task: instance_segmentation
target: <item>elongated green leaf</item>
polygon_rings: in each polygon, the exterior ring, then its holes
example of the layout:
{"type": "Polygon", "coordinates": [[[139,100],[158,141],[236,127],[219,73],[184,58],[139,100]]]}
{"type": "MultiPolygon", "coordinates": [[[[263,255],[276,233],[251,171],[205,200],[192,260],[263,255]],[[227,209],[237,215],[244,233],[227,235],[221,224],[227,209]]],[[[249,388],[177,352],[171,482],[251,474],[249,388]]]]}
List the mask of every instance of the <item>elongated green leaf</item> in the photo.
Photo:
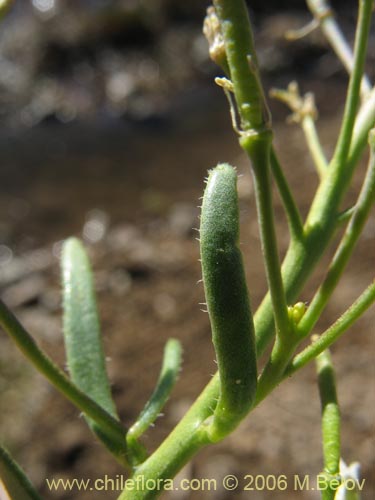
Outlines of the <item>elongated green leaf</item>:
{"type": "Polygon", "coordinates": [[[235,170],[229,164],[220,164],[210,172],[203,200],[200,234],[202,272],[207,304],[212,330],[212,336],[217,358],[220,380],[220,396],[214,415],[211,436],[213,441],[219,440],[232,430],[247,413],[253,402],[257,385],[257,372],[254,329],[241,253],[239,249],[239,215],[237,189],[237,178],[235,170]]]}
{"type": "MultiPolygon", "coordinates": [[[[116,409],[111,394],[110,387],[106,371],[97,307],[94,291],[92,275],[88,258],[82,245],[76,238],[70,238],[63,245],[62,260],[63,306],[64,311],[63,320],[63,328],[68,366],[71,377],[75,384],[113,417],[118,420],[116,409]]],[[[125,436],[120,440],[116,439],[102,427],[89,418],[85,418],[95,434],[116,457],[122,464],[126,459],[126,449],[125,436]]]]}
{"type": "Polygon", "coordinates": [[[140,436],[151,426],[159,415],[162,409],[166,403],[174,386],[177,379],[181,364],[181,345],[179,341],[175,339],[169,339],[165,347],[163,362],[159,378],[153,393],[133,425],[129,430],[127,434],[127,441],[129,453],[132,454],[135,460],[143,460],[142,454],[137,441],[140,436]]]}
{"type": "Polygon", "coordinates": [[[69,238],[64,245],[62,255],[63,310],[64,308],[63,328],[68,366],[71,377],[75,384],[114,417],[118,416],[112,399],[107,375],[105,367],[105,360],[103,352],[99,321],[90,266],[87,256],[81,243],[76,238],[69,238]]]}
{"type": "Polygon", "coordinates": [[[0,477],[7,490],[7,491],[10,496],[11,500],[41,500],[41,498],[36,491],[28,478],[24,472],[11,456],[7,450],[5,450],[0,444],[0,477]]]}

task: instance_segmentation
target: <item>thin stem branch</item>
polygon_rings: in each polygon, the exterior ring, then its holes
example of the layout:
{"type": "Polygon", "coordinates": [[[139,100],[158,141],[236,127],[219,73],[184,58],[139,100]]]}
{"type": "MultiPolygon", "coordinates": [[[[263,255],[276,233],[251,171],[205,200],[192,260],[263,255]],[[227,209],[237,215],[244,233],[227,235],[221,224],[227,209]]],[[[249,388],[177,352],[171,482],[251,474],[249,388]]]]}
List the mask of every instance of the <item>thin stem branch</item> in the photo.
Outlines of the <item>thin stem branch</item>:
{"type": "Polygon", "coordinates": [[[371,17],[373,6],[373,0],[360,0],[359,5],[359,12],[354,49],[354,62],[349,84],[342,125],[336,147],[333,159],[333,164],[336,164],[339,170],[344,169],[350,149],[351,140],[359,101],[359,96],[361,83],[364,72],[364,68],[367,51],[368,38],[371,22],[371,17]]]}
{"type": "Polygon", "coordinates": [[[270,160],[270,167],[286,212],[291,238],[295,240],[303,240],[303,226],[300,213],[290,189],[289,185],[285,177],[274,148],[272,146],[270,160]]]}
{"type": "Polygon", "coordinates": [[[257,391],[254,406],[256,406],[278,385],[287,366],[295,351],[298,340],[295,336],[290,336],[288,342],[284,342],[277,338],[276,340],[269,359],[258,381],[257,391]]]}
{"type": "Polygon", "coordinates": [[[285,340],[289,337],[290,326],[287,311],[287,304],[281,274],[281,267],[278,252],[278,248],[275,230],[274,213],[272,199],[272,193],[270,181],[270,152],[264,150],[254,144],[250,145],[243,142],[244,147],[252,161],[253,169],[254,190],[257,206],[259,227],[261,236],[262,248],[268,283],[273,309],[276,329],[276,334],[285,340]]]}
{"type": "Polygon", "coordinates": [[[271,193],[270,176],[270,152],[272,137],[270,130],[270,116],[261,84],[247,8],[244,1],[214,0],[215,9],[219,20],[224,41],[228,64],[242,130],[238,131],[240,144],[251,160],[263,252],[267,276],[272,302],[277,333],[283,336],[287,336],[289,329],[286,301],[281,276],[276,237],[271,193]]]}
{"type": "Polygon", "coordinates": [[[273,88],[270,92],[270,96],[279,100],[287,105],[291,109],[293,113],[288,117],[287,122],[300,124],[304,133],[308,148],[312,157],[316,169],[321,180],[326,173],[328,165],[326,157],[319,139],[317,130],[315,124],[318,114],[313,93],[308,92],[303,97],[300,93],[297,82],[293,81],[288,85],[286,90],[273,88]]]}
{"type": "MultiPolygon", "coordinates": [[[[41,373],[69,400],[77,407],[100,426],[113,441],[115,443],[120,443],[124,442],[126,432],[119,421],[113,417],[84,393],[77,388],[68,378],[38,346],[30,335],[18,321],[17,319],[0,299],[0,325],[4,330],[14,341],[19,348],[27,358],[37,369],[41,373]]],[[[125,456],[118,457],[124,465],[126,463],[125,456]]],[[[124,452],[125,454],[125,447],[123,447],[124,452]]]]}
{"type": "Polygon", "coordinates": [[[337,226],[339,227],[348,223],[351,219],[354,213],[356,206],[354,205],[343,211],[338,214],[337,219],[337,226]]]}
{"type": "Polygon", "coordinates": [[[248,154],[252,162],[253,172],[254,189],[257,207],[259,225],[263,256],[265,266],[268,285],[272,304],[276,330],[276,335],[285,340],[289,337],[289,320],[287,312],[287,303],[281,273],[281,267],[278,252],[278,247],[275,229],[275,225],[270,178],[270,156],[269,152],[256,148],[254,143],[251,147],[245,145],[243,140],[243,147],[248,154]]]}
{"type": "Polygon", "coordinates": [[[27,476],[20,466],[16,462],[5,448],[0,445],[0,479],[3,483],[12,499],[16,500],[41,500],[41,498],[38,494],[27,476]]]}
{"type": "MultiPolygon", "coordinates": [[[[343,34],[341,29],[335,18],[334,13],[328,1],[324,0],[307,0],[308,7],[316,20],[317,20],[322,31],[338,58],[342,63],[349,75],[352,73],[354,65],[354,59],[352,50],[343,34]]],[[[366,75],[363,75],[361,83],[361,94],[364,99],[371,89],[371,83],[366,75]]]]}
{"type": "Polygon", "coordinates": [[[245,2],[241,0],[235,2],[228,0],[214,0],[213,3],[220,23],[230,75],[233,84],[235,96],[241,121],[242,130],[261,130],[268,122],[268,116],[266,116],[265,101],[262,87],[257,69],[257,62],[253,39],[248,12],[245,2]]]}
{"type": "Polygon", "coordinates": [[[309,334],[313,328],[337,285],[354,250],[356,244],[360,236],[372,206],[375,202],[375,130],[371,131],[369,140],[371,151],[367,173],[352,216],[331,263],[326,277],[320,286],[306,312],[298,326],[298,332],[300,337],[304,337],[309,334]]]}
{"type": "MultiPolygon", "coordinates": [[[[216,13],[220,14],[219,7],[225,3],[228,9],[236,11],[236,23],[223,21],[222,26],[222,33],[225,43],[227,58],[230,66],[238,64],[242,67],[233,73],[230,67],[230,78],[232,79],[239,113],[246,112],[246,119],[241,120],[240,141],[255,135],[259,141],[259,133],[263,131],[263,137],[270,133],[264,105],[264,98],[255,64],[256,60],[254,53],[247,12],[243,1],[223,1],[215,0],[216,13]],[[238,41],[240,48],[238,54],[239,62],[234,57],[235,45],[238,41]],[[250,109],[254,114],[255,120],[250,119],[250,109]],[[238,21],[241,35],[236,31],[238,21]],[[236,87],[241,83],[241,93],[236,87]]],[[[319,191],[315,199],[315,205],[310,213],[310,221],[305,227],[306,237],[302,240],[292,239],[283,266],[283,284],[288,302],[293,303],[331,240],[336,222],[336,216],[339,204],[349,181],[354,165],[347,169],[347,183],[341,179],[336,188],[335,177],[328,171],[323,183],[324,188],[319,191]]],[[[189,411],[159,448],[137,469],[133,479],[159,479],[170,478],[202,447],[208,444],[207,433],[202,431],[205,426],[206,419],[212,416],[220,394],[220,381],[218,373],[216,373],[189,411]]],[[[269,293],[254,316],[257,352],[259,356],[263,353],[274,333],[273,305],[269,293]]],[[[120,500],[138,500],[157,497],[162,491],[123,491],[120,500]]],[[[365,144],[359,141],[356,147],[355,152],[358,158],[365,144]]],[[[361,126],[359,138],[367,134],[366,124],[361,126]]]]}
{"type": "Polygon", "coordinates": [[[327,171],[328,163],[326,157],[319,139],[318,134],[313,117],[310,115],[306,114],[303,118],[301,122],[302,129],[303,129],[307,144],[309,150],[320,179],[324,178],[327,171]]]}
{"type": "Polygon", "coordinates": [[[375,126],[375,86],[371,91],[367,98],[363,103],[357,115],[353,131],[347,165],[348,170],[352,170],[353,166],[358,162],[359,158],[365,147],[369,130],[375,126]]]}
{"type": "Polygon", "coordinates": [[[291,363],[285,371],[284,377],[290,376],[315,358],[334,343],[375,301],[375,283],[373,282],[360,296],[352,305],[338,320],[307,347],[303,351],[296,355],[291,363]]]}

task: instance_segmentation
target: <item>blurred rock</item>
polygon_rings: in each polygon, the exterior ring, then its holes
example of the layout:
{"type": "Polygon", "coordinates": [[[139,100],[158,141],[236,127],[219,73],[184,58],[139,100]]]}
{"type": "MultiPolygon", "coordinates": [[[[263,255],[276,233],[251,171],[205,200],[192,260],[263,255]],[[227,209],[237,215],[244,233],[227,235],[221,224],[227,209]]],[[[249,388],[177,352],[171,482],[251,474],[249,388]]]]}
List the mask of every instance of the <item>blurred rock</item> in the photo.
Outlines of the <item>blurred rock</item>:
{"type": "Polygon", "coordinates": [[[174,233],[178,236],[190,236],[193,232],[193,228],[196,228],[198,225],[198,219],[199,209],[192,204],[184,203],[177,203],[173,205],[168,218],[169,226],[173,233],[174,233]]]}
{"type": "Polygon", "coordinates": [[[45,288],[46,284],[45,280],[39,275],[33,275],[7,288],[2,294],[2,298],[9,308],[16,308],[20,306],[25,306],[36,303],[38,302],[45,288]]]}

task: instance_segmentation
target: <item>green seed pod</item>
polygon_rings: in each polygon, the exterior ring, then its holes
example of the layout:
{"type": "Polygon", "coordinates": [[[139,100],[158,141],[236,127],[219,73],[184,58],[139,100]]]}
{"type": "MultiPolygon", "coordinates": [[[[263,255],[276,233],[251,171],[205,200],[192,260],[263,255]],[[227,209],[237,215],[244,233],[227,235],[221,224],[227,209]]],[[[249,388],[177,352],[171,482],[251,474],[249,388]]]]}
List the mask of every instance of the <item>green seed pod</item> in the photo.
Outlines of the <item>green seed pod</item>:
{"type": "Polygon", "coordinates": [[[237,189],[237,178],[234,168],[227,164],[220,164],[210,172],[203,200],[200,234],[200,243],[203,279],[208,310],[211,324],[213,341],[216,353],[220,378],[220,395],[209,432],[211,440],[219,440],[232,430],[248,412],[254,400],[257,382],[256,354],[253,322],[241,253],[238,246],[239,240],[239,215],[237,189]]]}

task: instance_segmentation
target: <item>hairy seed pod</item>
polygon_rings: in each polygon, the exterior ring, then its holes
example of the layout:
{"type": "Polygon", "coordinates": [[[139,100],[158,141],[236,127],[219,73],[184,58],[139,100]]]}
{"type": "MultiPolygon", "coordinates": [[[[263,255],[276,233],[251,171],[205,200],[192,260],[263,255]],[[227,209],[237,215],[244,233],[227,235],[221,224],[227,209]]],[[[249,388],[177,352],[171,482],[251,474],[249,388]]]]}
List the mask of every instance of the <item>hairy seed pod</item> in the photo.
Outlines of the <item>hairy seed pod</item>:
{"type": "Polygon", "coordinates": [[[210,433],[212,441],[220,439],[237,425],[250,409],[255,396],[257,381],[256,355],[253,323],[241,252],[239,248],[239,216],[237,186],[237,176],[234,168],[227,164],[220,164],[210,172],[203,200],[200,235],[200,243],[203,277],[206,299],[211,325],[213,342],[217,358],[220,380],[220,396],[214,415],[210,433]]]}

